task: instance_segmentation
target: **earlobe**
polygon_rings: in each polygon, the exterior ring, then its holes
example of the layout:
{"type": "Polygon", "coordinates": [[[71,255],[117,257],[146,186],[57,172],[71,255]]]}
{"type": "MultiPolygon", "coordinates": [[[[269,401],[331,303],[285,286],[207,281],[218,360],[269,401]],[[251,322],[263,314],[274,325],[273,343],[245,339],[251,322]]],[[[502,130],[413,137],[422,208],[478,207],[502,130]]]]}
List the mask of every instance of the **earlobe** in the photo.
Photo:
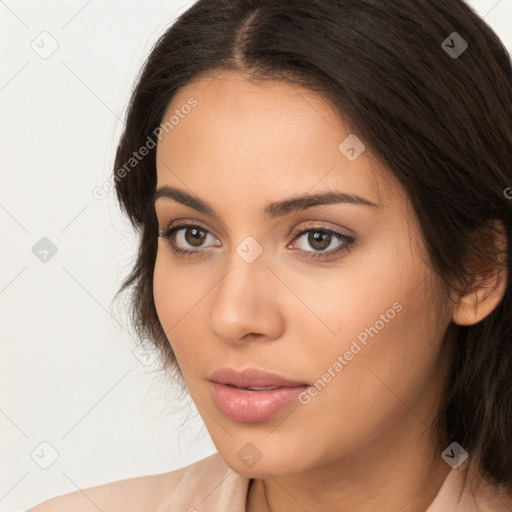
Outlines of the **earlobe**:
{"type": "MultiPolygon", "coordinates": [[[[473,325],[479,322],[489,315],[498,305],[504,295],[506,284],[506,278],[500,277],[495,282],[497,286],[491,287],[479,287],[468,292],[459,299],[459,303],[455,307],[453,315],[453,322],[458,325],[464,326],[473,325]]],[[[502,276],[507,272],[502,270],[499,274],[502,276]]]]}
{"type": "Polygon", "coordinates": [[[500,233],[495,232],[495,246],[500,252],[495,265],[479,274],[475,277],[475,284],[465,293],[459,297],[458,302],[454,308],[452,321],[458,325],[464,326],[473,325],[479,322],[489,315],[498,305],[504,296],[506,290],[508,279],[508,275],[506,263],[506,249],[507,245],[505,231],[501,222],[494,220],[494,226],[500,233]]]}

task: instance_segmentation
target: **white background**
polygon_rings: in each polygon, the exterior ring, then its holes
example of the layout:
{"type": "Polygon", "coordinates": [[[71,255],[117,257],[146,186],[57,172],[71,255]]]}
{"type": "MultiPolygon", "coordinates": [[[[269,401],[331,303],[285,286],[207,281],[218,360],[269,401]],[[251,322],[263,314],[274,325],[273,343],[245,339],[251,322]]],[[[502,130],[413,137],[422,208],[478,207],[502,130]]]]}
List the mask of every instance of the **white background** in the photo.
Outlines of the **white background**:
{"type": "MultiPolygon", "coordinates": [[[[0,0],[0,233],[0,323],[2,332],[0,366],[0,511],[19,512],[51,497],[106,482],[180,468],[216,451],[191,401],[179,399],[155,365],[145,366],[132,353],[135,346],[123,304],[111,306],[112,298],[135,258],[136,238],[127,221],[121,216],[112,192],[103,200],[94,199],[92,189],[109,179],[127,100],[137,74],[154,41],[192,1],[178,0],[129,2],[118,0],[74,0],[70,1],[0,0]],[[59,251],[44,264],[32,252],[32,247],[43,237],[49,238],[59,251]],[[59,454],[48,470],[40,467],[53,453],[40,442],[47,441],[59,454]],[[48,51],[53,43],[59,47],[48,59],[41,58],[35,50],[48,51]]],[[[470,2],[512,50],[512,0],[475,0],[470,2]]]]}

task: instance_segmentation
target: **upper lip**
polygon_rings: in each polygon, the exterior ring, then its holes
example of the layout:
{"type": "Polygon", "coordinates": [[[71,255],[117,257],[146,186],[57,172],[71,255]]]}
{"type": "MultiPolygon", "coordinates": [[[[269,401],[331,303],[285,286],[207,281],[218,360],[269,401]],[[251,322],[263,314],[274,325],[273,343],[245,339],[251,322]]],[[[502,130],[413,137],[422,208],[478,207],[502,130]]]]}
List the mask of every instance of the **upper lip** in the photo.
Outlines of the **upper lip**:
{"type": "Polygon", "coordinates": [[[307,383],[293,380],[283,377],[277,374],[262,371],[254,368],[250,368],[242,370],[236,370],[231,368],[226,367],[215,370],[210,376],[208,380],[218,383],[242,388],[246,387],[290,387],[307,386],[307,383]]]}

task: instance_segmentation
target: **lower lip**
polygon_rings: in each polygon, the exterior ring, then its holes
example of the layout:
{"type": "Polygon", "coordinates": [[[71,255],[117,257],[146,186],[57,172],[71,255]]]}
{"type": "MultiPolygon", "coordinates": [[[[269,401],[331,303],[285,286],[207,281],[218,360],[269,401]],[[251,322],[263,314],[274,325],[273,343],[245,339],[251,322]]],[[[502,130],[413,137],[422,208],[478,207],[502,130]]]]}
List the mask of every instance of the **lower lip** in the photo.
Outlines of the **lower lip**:
{"type": "Polygon", "coordinates": [[[280,387],[275,389],[258,391],[246,390],[242,390],[226,385],[213,382],[211,383],[214,399],[219,409],[229,418],[235,421],[249,423],[265,421],[283,409],[290,404],[298,400],[298,397],[308,386],[288,387],[280,387]]]}

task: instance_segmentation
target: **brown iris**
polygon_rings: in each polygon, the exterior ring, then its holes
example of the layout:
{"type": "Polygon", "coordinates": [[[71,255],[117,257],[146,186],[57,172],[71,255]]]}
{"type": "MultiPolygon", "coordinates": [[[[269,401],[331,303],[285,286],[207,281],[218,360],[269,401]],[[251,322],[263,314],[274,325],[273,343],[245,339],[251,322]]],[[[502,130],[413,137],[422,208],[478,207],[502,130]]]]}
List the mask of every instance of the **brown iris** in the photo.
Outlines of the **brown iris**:
{"type": "Polygon", "coordinates": [[[185,238],[187,242],[194,246],[198,247],[202,245],[206,236],[206,231],[195,227],[185,229],[185,238]]]}
{"type": "Polygon", "coordinates": [[[328,247],[330,243],[330,239],[331,235],[320,231],[313,231],[308,234],[308,242],[314,249],[322,250],[328,247]],[[315,244],[321,244],[319,246],[315,244]]]}

